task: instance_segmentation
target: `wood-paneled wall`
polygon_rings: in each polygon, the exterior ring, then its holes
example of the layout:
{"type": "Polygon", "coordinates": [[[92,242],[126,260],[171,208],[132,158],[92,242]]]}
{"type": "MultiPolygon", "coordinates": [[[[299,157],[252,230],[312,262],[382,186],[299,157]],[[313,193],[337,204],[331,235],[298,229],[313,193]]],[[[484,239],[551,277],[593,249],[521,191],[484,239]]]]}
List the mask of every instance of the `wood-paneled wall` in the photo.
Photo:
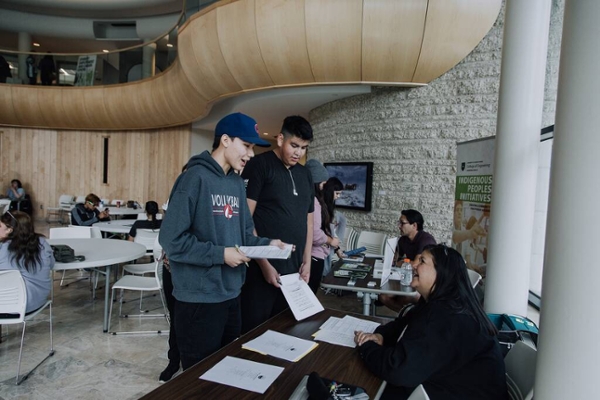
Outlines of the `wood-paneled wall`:
{"type": "Polygon", "coordinates": [[[0,190],[5,193],[12,179],[19,179],[34,202],[35,218],[45,218],[46,208],[56,206],[60,194],[83,195],[93,192],[102,198],[144,201],[154,200],[161,204],[167,200],[173,183],[190,156],[190,145],[191,125],[157,130],[116,132],[66,131],[7,128],[0,128],[1,159],[0,164],[0,190]],[[104,137],[109,137],[108,162],[108,184],[103,184],[104,137]]]}

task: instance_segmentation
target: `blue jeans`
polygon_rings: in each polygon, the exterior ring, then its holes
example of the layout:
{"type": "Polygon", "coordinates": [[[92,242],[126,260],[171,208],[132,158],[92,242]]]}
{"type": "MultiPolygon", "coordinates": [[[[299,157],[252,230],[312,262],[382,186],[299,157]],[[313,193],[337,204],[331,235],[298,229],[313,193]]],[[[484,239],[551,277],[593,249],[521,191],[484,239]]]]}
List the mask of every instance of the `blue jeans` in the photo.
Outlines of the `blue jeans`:
{"type": "Polygon", "coordinates": [[[231,342],[240,336],[241,326],[241,317],[239,297],[219,303],[189,303],[175,300],[175,325],[177,341],[182,367],[185,370],[231,342]]]}

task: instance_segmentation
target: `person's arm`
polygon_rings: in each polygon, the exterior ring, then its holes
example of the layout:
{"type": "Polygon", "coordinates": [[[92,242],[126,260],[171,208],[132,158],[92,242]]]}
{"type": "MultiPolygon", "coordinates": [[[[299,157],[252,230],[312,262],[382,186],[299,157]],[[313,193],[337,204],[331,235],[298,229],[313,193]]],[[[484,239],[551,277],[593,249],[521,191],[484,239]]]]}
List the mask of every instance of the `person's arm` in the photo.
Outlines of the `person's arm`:
{"type": "Polygon", "coordinates": [[[313,238],[313,212],[307,214],[307,234],[306,243],[303,256],[303,261],[299,271],[300,276],[307,284],[310,278],[311,266],[311,257],[313,238]]]}
{"type": "Polygon", "coordinates": [[[81,215],[79,207],[75,206],[71,211],[72,218],[74,223],[74,225],[85,226],[91,226],[95,223],[100,221],[99,220],[95,213],[93,217],[91,218],[87,218],[87,215],[81,215]]]}
{"type": "MultiPolygon", "coordinates": [[[[271,265],[268,259],[254,259],[259,266],[266,282],[278,288],[280,287],[278,282],[279,278],[279,274],[275,268],[271,265]]],[[[247,201],[249,210],[251,215],[253,215],[257,205],[257,201],[248,198],[247,201]]],[[[253,231],[255,235],[256,233],[255,228],[253,231]]]]}
{"type": "Polygon", "coordinates": [[[321,228],[321,223],[322,215],[321,206],[315,198],[315,203],[313,215],[313,230],[312,228],[313,236],[312,245],[317,246],[321,246],[325,244],[329,244],[329,238],[321,228]]]}
{"type": "Polygon", "coordinates": [[[384,339],[384,346],[380,345],[373,341],[368,341],[359,347],[359,352],[368,369],[377,376],[396,386],[415,387],[424,382],[434,373],[442,367],[451,363],[458,357],[460,349],[456,348],[453,344],[456,340],[456,334],[451,325],[451,318],[440,318],[434,314],[416,321],[412,320],[406,327],[404,334],[400,340],[395,343],[390,343],[384,339]]]}
{"type": "Polygon", "coordinates": [[[161,226],[161,231],[159,237],[159,241],[164,250],[169,256],[170,261],[174,263],[184,263],[204,267],[208,267],[225,263],[225,247],[216,245],[210,242],[204,242],[199,240],[191,231],[195,209],[198,199],[181,190],[173,192],[169,202],[169,209],[161,226]]]}

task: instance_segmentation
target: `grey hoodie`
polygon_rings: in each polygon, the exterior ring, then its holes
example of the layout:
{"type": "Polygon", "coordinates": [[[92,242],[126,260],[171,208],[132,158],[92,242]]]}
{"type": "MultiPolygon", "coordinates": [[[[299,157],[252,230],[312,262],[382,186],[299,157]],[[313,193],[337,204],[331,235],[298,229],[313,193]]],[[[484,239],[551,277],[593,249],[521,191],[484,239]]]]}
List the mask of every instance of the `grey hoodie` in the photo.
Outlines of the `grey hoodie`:
{"type": "Polygon", "coordinates": [[[193,157],[189,160],[187,171],[181,174],[175,183],[170,196],[168,211],[161,227],[159,241],[169,258],[174,288],[173,295],[179,301],[194,303],[215,303],[225,301],[239,296],[246,275],[246,266],[243,264],[234,268],[224,264],[224,248],[239,245],[268,245],[271,239],[255,237],[253,233],[254,225],[247,203],[243,179],[232,170],[226,175],[221,167],[206,150],[201,154],[193,157]]]}

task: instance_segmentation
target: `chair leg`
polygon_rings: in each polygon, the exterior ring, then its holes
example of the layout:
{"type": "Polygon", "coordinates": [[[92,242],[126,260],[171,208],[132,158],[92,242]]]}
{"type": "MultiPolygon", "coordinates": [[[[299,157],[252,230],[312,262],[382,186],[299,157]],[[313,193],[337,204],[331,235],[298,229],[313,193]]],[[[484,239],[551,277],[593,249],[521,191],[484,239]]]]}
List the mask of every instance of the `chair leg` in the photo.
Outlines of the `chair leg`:
{"type": "Polygon", "coordinates": [[[19,385],[20,383],[19,377],[20,375],[20,368],[21,364],[23,347],[24,341],[24,336],[26,327],[26,323],[24,320],[23,325],[22,334],[19,353],[18,364],[16,380],[16,384],[19,385]]]}
{"type": "Polygon", "coordinates": [[[114,298],[115,290],[113,287],[112,291],[110,305],[109,312],[108,323],[107,332],[110,332],[110,328],[112,313],[114,298]]]}

